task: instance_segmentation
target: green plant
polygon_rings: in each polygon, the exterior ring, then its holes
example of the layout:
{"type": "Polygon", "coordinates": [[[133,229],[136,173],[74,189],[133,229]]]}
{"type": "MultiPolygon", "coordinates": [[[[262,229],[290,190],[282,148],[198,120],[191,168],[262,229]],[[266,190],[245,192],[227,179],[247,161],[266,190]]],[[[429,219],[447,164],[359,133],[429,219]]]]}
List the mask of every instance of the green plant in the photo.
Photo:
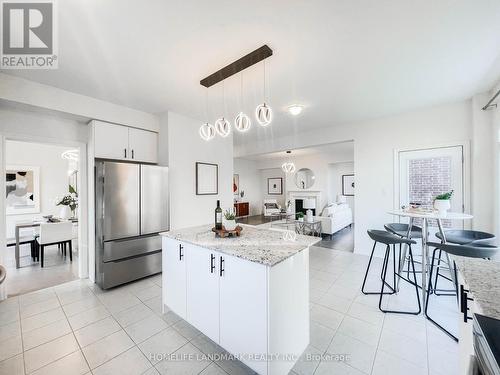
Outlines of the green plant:
{"type": "Polygon", "coordinates": [[[445,192],[447,193],[440,194],[435,197],[435,200],[450,200],[453,195],[454,191],[454,190],[449,191],[451,192],[445,192]]]}
{"type": "Polygon", "coordinates": [[[225,219],[228,220],[234,220],[235,218],[235,214],[233,212],[226,210],[226,212],[224,214],[225,219]]]}
{"type": "Polygon", "coordinates": [[[73,211],[77,208],[78,204],[78,194],[75,189],[70,184],[68,190],[69,194],[65,195],[62,199],[58,200],[57,206],[62,205],[69,206],[71,210],[72,211],[73,211]]]}
{"type": "Polygon", "coordinates": [[[304,217],[304,213],[302,212],[300,212],[296,214],[297,218],[299,219],[304,217]]]}

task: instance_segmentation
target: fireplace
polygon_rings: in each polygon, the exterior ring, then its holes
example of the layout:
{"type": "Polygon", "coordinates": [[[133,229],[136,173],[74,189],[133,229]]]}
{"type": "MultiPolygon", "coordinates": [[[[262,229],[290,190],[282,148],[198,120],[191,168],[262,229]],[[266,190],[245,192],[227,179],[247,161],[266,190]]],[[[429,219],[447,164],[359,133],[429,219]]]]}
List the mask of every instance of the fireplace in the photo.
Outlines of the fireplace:
{"type": "MultiPolygon", "coordinates": [[[[295,213],[297,213],[302,212],[305,216],[306,214],[307,209],[303,208],[303,199],[295,199],[295,213]]],[[[313,216],[315,216],[315,209],[311,209],[313,216]]]]}

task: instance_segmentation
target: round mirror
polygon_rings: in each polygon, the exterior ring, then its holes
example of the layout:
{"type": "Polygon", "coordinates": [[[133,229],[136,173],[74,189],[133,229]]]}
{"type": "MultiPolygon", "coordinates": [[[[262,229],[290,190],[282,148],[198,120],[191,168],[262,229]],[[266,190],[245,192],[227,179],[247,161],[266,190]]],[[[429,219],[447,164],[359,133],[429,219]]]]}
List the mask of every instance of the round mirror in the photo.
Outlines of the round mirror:
{"type": "Polygon", "coordinates": [[[312,170],[311,170],[307,168],[300,168],[295,175],[295,182],[296,186],[300,189],[306,189],[311,188],[314,184],[315,180],[315,176],[312,170]]]}

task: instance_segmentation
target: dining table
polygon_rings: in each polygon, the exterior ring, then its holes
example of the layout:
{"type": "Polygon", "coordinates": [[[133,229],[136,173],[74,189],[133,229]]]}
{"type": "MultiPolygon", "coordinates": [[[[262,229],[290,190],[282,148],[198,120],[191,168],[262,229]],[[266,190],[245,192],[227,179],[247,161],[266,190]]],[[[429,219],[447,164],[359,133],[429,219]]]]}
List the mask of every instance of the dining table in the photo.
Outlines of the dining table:
{"type": "MultiPolygon", "coordinates": [[[[20,230],[22,229],[39,227],[43,223],[50,222],[46,219],[42,219],[40,220],[31,220],[19,221],[15,223],[15,255],[16,269],[20,269],[20,230]]],[[[68,219],[70,221],[77,224],[79,220],[75,219],[68,219]]],[[[64,220],[58,220],[61,221],[66,221],[64,220]]]]}
{"type": "MultiPolygon", "coordinates": [[[[427,293],[427,278],[428,264],[429,248],[428,244],[429,240],[429,221],[434,220],[437,222],[439,232],[442,237],[442,242],[446,242],[446,237],[443,224],[443,220],[461,221],[473,219],[473,216],[469,214],[458,212],[447,212],[445,215],[437,211],[427,211],[416,209],[398,209],[396,210],[388,211],[389,214],[400,217],[405,217],[409,218],[409,223],[407,235],[407,238],[411,238],[411,229],[415,223],[416,219],[422,219],[422,256],[421,289],[423,305],[425,306],[427,293]]],[[[408,245],[404,245],[402,255],[399,266],[399,273],[401,274],[404,268],[407,253],[408,249],[408,245]]],[[[452,272],[452,279],[454,276],[452,272]]]]}

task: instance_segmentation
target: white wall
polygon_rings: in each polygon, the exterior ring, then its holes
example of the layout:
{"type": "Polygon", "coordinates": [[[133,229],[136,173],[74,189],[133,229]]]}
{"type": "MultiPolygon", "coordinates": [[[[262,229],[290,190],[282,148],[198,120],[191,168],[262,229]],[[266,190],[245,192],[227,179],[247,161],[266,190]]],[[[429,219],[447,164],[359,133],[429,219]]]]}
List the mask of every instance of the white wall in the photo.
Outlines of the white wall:
{"type": "MultiPolygon", "coordinates": [[[[356,181],[355,234],[355,252],[369,253],[372,244],[366,234],[366,229],[383,228],[384,223],[396,220],[386,212],[394,207],[394,149],[410,149],[435,146],[445,143],[460,143],[471,140],[472,108],[472,101],[468,100],[455,103],[413,111],[394,116],[340,126],[334,126],[316,131],[293,134],[289,136],[273,140],[273,147],[270,148],[259,142],[245,145],[235,150],[235,154],[239,157],[288,149],[299,148],[334,142],[354,140],[354,156],[356,181]]],[[[482,216],[483,212],[473,212],[477,216],[482,216]]]]}
{"type": "Polygon", "coordinates": [[[278,204],[285,209],[286,201],[286,175],[280,167],[278,168],[272,168],[264,169],[258,168],[262,170],[260,170],[260,183],[262,195],[262,199],[276,199],[278,204]],[[283,180],[283,190],[281,195],[268,195],[268,178],[280,178],[280,176],[283,180]]]}
{"type": "MultiPolygon", "coordinates": [[[[330,201],[335,202],[338,195],[342,195],[342,175],[354,174],[354,162],[341,162],[339,163],[332,163],[328,165],[328,173],[329,185],[330,201]]],[[[355,211],[355,196],[347,196],[346,199],[354,214],[355,211]]]]}
{"type": "Polygon", "coordinates": [[[159,121],[158,117],[152,114],[107,102],[101,100],[60,89],[17,77],[0,73],[0,99],[10,102],[16,103],[79,116],[89,119],[95,119],[155,131],[159,131],[159,121]]]}
{"type": "Polygon", "coordinates": [[[6,141],[6,165],[38,166],[40,169],[40,212],[35,214],[13,215],[7,215],[6,224],[6,229],[7,237],[14,237],[15,222],[25,220],[29,221],[36,217],[49,214],[58,215],[60,208],[55,205],[55,197],[60,198],[68,192],[68,175],[69,165],[68,160],[61,158],[61,153],[70,148],[47,144],[43,144],[24,142],[6,141]]]}
{"type": "MultiPolygon", "coordinates": [[[[274,168],[275,171],[279,171],[284,180],[285,189],[284,202],[287,198],[287,194],[292,191],[302,191],[321,192],[321,200],[320,205],[316,210],[319,214],[325,205],[336,200],[336,193],[332,192],[332,188],[330,185],[332,180],[329,176],[330,168],[330,163],[345,162],[352,162],[354,155],[352,152],[349,154],[341,154],[333,152],[329,153],[320,153],[297,156],[291,156],[284,158],[276,158],[259,161],[258,168],[264,170],[274,168]],[[282,172],[281,165],[286,161],[292,161],[295,165],[297,170],[303,168],[307,168],[312,170],[315,176],[315,182],[309,189],[299,189],[295,183],[295,174],[286,174],[282,172]]],[[[265,187],[267,192],[267,179],[265,187]]]]}
{"type": "Polygon", "coordinates": [[[232,181],[233,173],[233,149],[232,134],[226,138],[216,137],[208,142],[201,139],[198,132],[200,125],[198,121],[169,111],[168,119],[168,146],[160,143],[160,148],[168,147],[169,180],[170,184],[170,209],[171,229],[214,223],[214,211],[217,199],[221,200],[223,210],[233,207],[232,181]],[[196,196],[195,176],[195,162],[205,162],[219,164],[219,195],[196,196]]]}
{"type": "Polygon", "coordinates": [[[88,138],[87,134],[88,128],[85,122],[54,115],[42,112],[32,111],[4,106],[0,106],[0,133],[5,136],[25,136],[31,138],[38,138],[45,140],[50,138],[56,141],[82,142],[86,143],[88,138]]]}
{"type": "Polygon", "coordinates": [[[234,173],[239,175],[240,192],[242,189],[245,193],[244,198],[238,197],[242,202],[249,202],[250,211],[250,215],[258,215],[262,214],[263,191],[261,181],[261,174],[257,167],[257,161],[234,158],[234,173]]]}

